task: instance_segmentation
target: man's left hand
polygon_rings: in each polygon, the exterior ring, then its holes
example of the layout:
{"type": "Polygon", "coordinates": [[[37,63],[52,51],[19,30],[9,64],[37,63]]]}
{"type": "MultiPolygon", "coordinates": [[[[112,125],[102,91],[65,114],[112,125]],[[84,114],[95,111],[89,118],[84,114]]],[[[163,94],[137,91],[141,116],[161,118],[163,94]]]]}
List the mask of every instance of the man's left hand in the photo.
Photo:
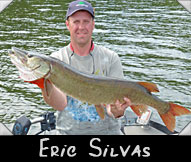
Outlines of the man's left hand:
{"type": "Polygon", "coordinates": [[[119,117],[123,116],[125,111],[128,106],[131,106],[131,102],[128,98],[124,97],[124,102],[122,103],[120,103],[118,99],[115,103],[116,104],[110,104],[106,106],[107,111],[108,115],[115,118],[119,118],[119,117]]]}

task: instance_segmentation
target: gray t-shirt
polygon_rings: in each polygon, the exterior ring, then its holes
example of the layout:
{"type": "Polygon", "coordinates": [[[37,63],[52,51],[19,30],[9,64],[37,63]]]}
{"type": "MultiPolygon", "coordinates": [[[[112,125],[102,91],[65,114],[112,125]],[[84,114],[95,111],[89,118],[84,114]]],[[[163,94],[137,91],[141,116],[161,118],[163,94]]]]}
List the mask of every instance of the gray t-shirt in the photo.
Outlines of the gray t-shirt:
{"type": "MultiPolygon", "coordinates": [[[[121,134],[120,127],[120,122],[116,119],[114,119],[107,115],[106,110],[105,111],[105,118],[103,121],[99,116],[94,105],[90,105],[87,103],[82,102],[67,95],[67,107],[62,111],[57,111],[57,129],[59,132],[59,134],[109,134],[121,134]]],[[[110,77],[120,78],[124,78],[123,74],[122,67],[119,57],[116,53],[108,49],[98,45],[94,45],[94,48],[91,50],[89,55],[85,56],[80,56],[74,53],[71,48],[69,43],[69,45],[63,48],[58,51],[51,54],[51,56],[59,59],[79,70],[84,72],[98,75],[102,75],[110,77]]]]}

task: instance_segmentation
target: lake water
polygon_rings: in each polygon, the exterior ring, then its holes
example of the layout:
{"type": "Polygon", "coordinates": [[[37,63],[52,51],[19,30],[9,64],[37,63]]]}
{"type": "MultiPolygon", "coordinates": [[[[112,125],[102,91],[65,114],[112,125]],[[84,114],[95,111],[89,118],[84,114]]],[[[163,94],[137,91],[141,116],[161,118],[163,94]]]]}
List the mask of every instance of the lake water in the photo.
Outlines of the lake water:
{"type": "MultiPolygon", "coordinates": [[[[173,102],[189,108],[191,107],[191,15],[180,6],[177,1],[173,0],[166,1],[162,0],[155,1],[151,0],[92,0],[91,2],[95,8],[95,20],[96,24],[93,36],[93,39],[96,44],[102,45],[113,50],[119,54],[122,62],[125,76],[128,80],[137,81],[147,81],[156,83],[160,90],[159,97],[165,100],[173,102]]],[[[18,72],[15,67],[11,62],[7,54],[7,50],[14,46],[22,49],[39,52],[48,55],[66,45],[70,42],[70,37],[65,25],[65,16],[68,4],[68,0],[14,0],[12,4],[0,14],[0,122],[7,124],[13,124],[18,117],[25,115],[30,118],[34,118],[47,111],[53,111],[53,109],[45,103],[42,97],[40,89],[36,86],[31,84],[25,83],[18,78],[18,72]]],[[[177,124],[176,129],[180,130],[191,120],[191,116],[185,116],[177,117],[177,124]]],[[[153,118],[159,122],[161,122],[156,112],[154,112],[153,118]]]]}

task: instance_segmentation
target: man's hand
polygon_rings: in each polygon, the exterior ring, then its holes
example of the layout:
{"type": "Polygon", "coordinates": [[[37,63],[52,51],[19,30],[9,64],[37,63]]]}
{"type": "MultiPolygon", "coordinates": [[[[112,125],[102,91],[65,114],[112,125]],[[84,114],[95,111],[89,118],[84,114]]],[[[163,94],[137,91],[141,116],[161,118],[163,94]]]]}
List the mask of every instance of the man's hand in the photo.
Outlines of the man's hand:
{"type": "Polygon", "coordinates": [[[110,104],[106,106],[107,111],[108,115],[112,117],[115,116],[113,117],[118,118],[122,116],[123,116],[125,111],[128,106],[131,106],[131,102],[128,98],[124,97],[124,103],[120,103],[118,99],[115,103],[116,104],[110,104]]]}

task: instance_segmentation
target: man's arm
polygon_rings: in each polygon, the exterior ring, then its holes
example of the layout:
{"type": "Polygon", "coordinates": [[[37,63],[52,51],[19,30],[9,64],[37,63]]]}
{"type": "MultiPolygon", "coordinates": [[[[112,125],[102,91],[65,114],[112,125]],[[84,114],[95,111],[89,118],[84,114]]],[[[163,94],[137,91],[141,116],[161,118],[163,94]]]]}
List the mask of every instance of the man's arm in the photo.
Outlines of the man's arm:
{"type": "Polygon", "coordinates": [[[56,87],[49,81],[45,80],[45,86],[42,90],[42,94],[45,102],[55,109],[56,110],[60,111],[64,110],[64,109],[67,105],[67,99],[66,94],[65,94],[56,87]]]}
{"type": "MultiPolygon", "coordinates": [[[[118,118],[124,115],[124,113],[127,107],[131,106],[131,102],[128,98],[124,96],[124,102],[122,103],[120,103],[118,99],[114,104],[110,104],[106,106],[107,111],[108,115],[114,117],[114,118],[118,118]]],[[[124,76],[121,62],[119,56],[116,54],[114,54],[111,60],[110,68],[109,72],[109,76],[112,77],[120,78],[124,78],[124,76]]]]}

